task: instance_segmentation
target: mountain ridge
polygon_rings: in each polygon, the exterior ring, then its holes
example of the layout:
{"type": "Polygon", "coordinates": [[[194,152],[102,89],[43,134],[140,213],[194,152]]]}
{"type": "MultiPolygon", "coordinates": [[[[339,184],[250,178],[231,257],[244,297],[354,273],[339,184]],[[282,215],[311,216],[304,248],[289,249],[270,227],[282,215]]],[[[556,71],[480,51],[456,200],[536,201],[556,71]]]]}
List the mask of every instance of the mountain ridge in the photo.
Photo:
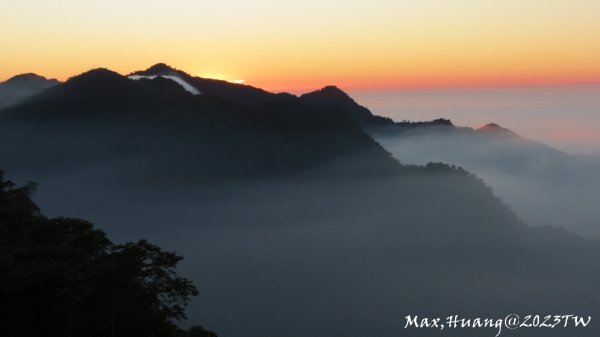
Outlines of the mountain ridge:
{"type": "Polygon", "coordinates": [[[127,76],[138,75],[148,76],[159,75],[176,75],[180,77],[203,94],[219,96],[223,98],[240,104],[258,106],[267,102],[277,95],[258,88],[248,85],[237,83],[232,83],[224,80],[205,78],[194,76],[182,70],[177,69],[164,63],[157,63],[144,70],[133,71],[127,76]]]}
{"type": "Polygon", "coordinates": [[[26,73],[18,74],[9,78],[2,82],[0,82],[0,84],[4,84],[11,83],[26,81],[48,81],[56,83],[59,83],[59,81],[55,79],[47,78],[38,74],[30,72],[31,73],[26,73]]]}
{"type": "Polygon", "coordinates": [[[48,79],[34,73],[24,73],[12,77],[3,82],[0,82],[0,109],[16,104],[30,97],[61,83],[55,79],[48,79]]]}
{"type": "MultiPolygon", "coordinates": [[[[76,125],[83,129],[89,129],[89,134],[118,132],[114,139],[122,138],[123,144],[136,144],[136,150],[151,161],[161,157],[171,157],[173,162],[183,161],[191,163],[185,169],[191,176],[238,175],[267,175],[274,172],[301,172],[336,158],[343,158],[361,152],[372,160],[355,162],[359,171],[366,168],[394,170],[400,167],[394,159],[357,125],[344,109],[332,107],[311,107],[304,104],[295,96],[271,94],[261,105],[245,104],[227,99],[228,95],[206,94],[195,96],[170,79],[160,77],[144,80],[134,80],[104,68],[97,68],[78,75],[17,105],[0,111],[1,119],[8,122],[31,123],[52,123],[76,125]],[[193,172],[193,168],[203,156],[206,163],[193,172]],[[152,145],[144,149],[138,149],[141,139],[152,145]],[[128,134],[133,130],[141,135],[137,137],[128,134]],[[177,142],[165,141],[169,139],[177,139],[177,142]],[[152,155],[157,150],[160,154],[152,155]]],[[[187,77],[187,81],[208,84],[201,79],[187,77]]],[[[110,151],[101,144],[93,144],[104,151],[110,151]]],[[[229,88],[240,88],[238,84],[227,84],[229,88]]],[[[167,169],[167,161],[157,164],[167,169]]],[[[165,67],[154,67],[164,72],[165,67]]]]}
{"type": "MultiPolygon", "coordinates": [[[[597,314],[599,272],[586,262],[600,257],[600,245],[562,230],[529,227],[477,177],[463,169],[439,163],[420,166],[402,165],[366,131],[346,108],[284,94],[255,97],[251,91],[224,83],[185,78],[205,87],[202,95],[192,95],[171,80],[160,77],[137,81],[104,69],[95,69],[0,112],[0,163],[12,175],[41,182],[38,199],[46,214],[71,214],[102,223],[114,236],[140,235],[174,247],[192,261],[182,271],[202,284],[203,294],[191,316],[205,320],[225,335],[278,337],[293,334],[311,337],[360,335],[389,337],[407,333],[398,324],[398,309],[410,312],[483,312],[499,317],[515,306],[525,311],[551,310],[597,314]],[[7,112],[22,119],[9,119],[7,112]]],[[[388,125],[407,134],[419,130],[455,130],[450,121],[441,119],[427,124],[396,123],[388,125]]],[[[319,99],[336,97],[347,104],[353,104],[335,89],[329,87],[319,99]]],[[[463,331],[448,336],[465,335],[463,331]]]]}

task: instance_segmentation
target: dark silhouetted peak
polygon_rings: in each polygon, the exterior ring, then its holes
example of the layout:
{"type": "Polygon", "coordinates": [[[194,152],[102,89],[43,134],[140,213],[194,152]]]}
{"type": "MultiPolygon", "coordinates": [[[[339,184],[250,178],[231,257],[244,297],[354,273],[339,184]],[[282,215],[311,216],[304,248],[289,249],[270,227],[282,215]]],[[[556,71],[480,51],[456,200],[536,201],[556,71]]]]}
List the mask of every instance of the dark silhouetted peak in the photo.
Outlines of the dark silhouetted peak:
{"type": "Polygon", "coordinates": [[[97,68],[92,70],[91,70],[76,76],[70,78],[66,83],[72,83],[95,82],[101,82],[120,81],[127,80],[125,77],[115,72],[105,68],[97,68]]]}
{"type": "Polygon", "coordinates": [[[133,80],[148,79],[153,79],[157,77],[162,77],[173,81],[179,85],[187,91],[195,95],[201,94],[201,91],[195,86],[189,83],[193,78],[188,74],[182,71],[177,70],[163,63],[159,63],[143,71],[137,71],[130,74],[128,78],[133,80]]]}
{"type": "Polygon", "coordinates": [[[69,119],[73,120],[85,118],[102,118],[146,111],[156,111],[167,106],[174,106],[178,104],[185,104],[190,96],[181,86],[174,81],[159,76],[155,78],[142,81],[136,81],[105,68],[94,69],[73,77],[64,83],[55,86],[27,100],[16,106],[7,114],[8,118],[27,120],[69,119]]]}
{"type": "Polygon", "coordinates": [[[499,125],[495,123],[489,123],[485,125],[480,127],[479,130],[486,131],[495,131],[504,129],[499,125]]]}
{"type": "Polygon", "coordinates": [[[0,82],[0,109],[23,101],[43,91],[59,84],[60,82],[55,79],[48,79],[33,73],[26,73],[24,74],[17,75],[9,79],[4,82],[0,82]]]}
{"type": "Polygon", "coordinates": [[[58,96],[65,95],[75,97],[82,102],[86,101],[91,105],[98,104],[102,100],[109,100],[116,96],[124,96],[134,89],[134,87],[128,78],[105,68],[98,68],[86,72],[76,76],[72,77],[62,85],[55,87],[56,90],[51,93],[54,97],[55,92],[61,94],[58,96]]]}
{"type": "Polygon", "coordinates": [[[192,87],[203,95],[218,96],[227,100],[247,105],[260,105],[269,101],[274,95],[263,90],[246,85],[231,83],[223,80],[203,78],[191,75],[183,71],[170,66],[164,63],[159,63],[147,69],[133,72],[127,76],[132,79],[137,79],[143,77],[150,77],[161,76],[169,78],[181,84],[181,80],[185,81],[189,86],[187,90],[192,92],[189,87],[192,87]]]}
{"type": "Polygon", "coordinates": [[[518,135],[512,131],[501,126],[495,123],[489,123],[476,129],[477,131],[482,132],[504,136],[517,137],[518,135]]]}
{"type": "Polygon", "coordinates": [[[32,73],[26,73],[24,74],[17,75],[9,79],[4,82],[0,83],[1,86],[7,87],[15,89],[29,89],[33,87],[38,88],[46,88],[61,83],[55,79],[48,79],[42,76],[32,73]]]}
{"type": "Polygon", "coordinates": [[[94,96],[99,95],[107,95],[120,92],[124,94],[125,91],[129,90],[133,87],[128,78],[106,68],[97,68],[78,75],[71,78],[65,83],[64,88],[66,90],[72,90],[81,93],[85,92],[89,93],[93,93],[94,96]]]}
{"type": "Polygon", "coordinates": [[[143,75],[147,76],[154,75],[166,75],[177,74],[181,75],[183,74],[187,75],[185,72],[181,71],[170,66],[164,63],[158,63],[150,67],[145,70],[133,72],[131,75],[143,75]]]}
{"type": "Polygon", "coordinates": [[[6,82],[24,80],[30,80],[41,79],[45,80],[46,78],[42,76],[38,75],[34,73],[26,73],[22,74],[16,75],[6,81],[6,82]]]}
{"type": "Polygon", "coordinates": [[[55,79],[48,79],[42,76],[32,73],[27,73],[23,74],[20,74],[13,77],[5,81],[3,84],[19,84],[24,83],[28,84],[31,83],[35,83],[50,82],[57,83],[59,82],[55,79]]]}
{"type": "Polygon", "coordinates": [[[302,95],[301,97],[306,100],[323,100],[323,103],[327,103],[330,105],[336,105],[345,104],[343,105],[352,104],[357,104],[349,95],[339,88],[333,85],[329,85],[324,87],[321,89],[302,95]]]}
{"type": "Polygon", "coordinates": [[[145,70],[149,72],[175,72],[178,71],[174,68],[164,63],[158,63],[145,70]]]}
{"type": "Polygon", "coordinates": [[[341,108],[350,113],[352,117],[359,125],[367,127],[378,126],[393,125],[393,121],[390,119],[374,115],[366,108],[355,102],[347,93],[335,86],[330,85],[315,91],[301,95],[300,98],[304,103],[314,107],[334,107],[341,108]]]}
{"type": "Polygon", "coordinates": [[[511,132],[510,130],[506,129],[495,123],[489,123],[487,124],[482,126],[477,129],[478,131],[491,132],[511,132]]]}
{"type": "Polygon", "coordinates": [[[350,96],[342,90],[336,86],[332,85],[328,85],[319,90],[321,93],[331,95],[336,95],[340,97],[345,97],[350,98],[350,96]]]}
{"type": "Polygon", "coordinates": [[[154,65],[147,69],[147,71],[175,71],[175,69],[168,65],[164,63],[158,63],[154,65]]]}
{"type": "Polygon", "coordinates": [[[127,77],[105,68],[98,68],[74,77],[66,81],[64,89],[71,93],[76,92],[82,95],[92,95],[85,97],[92,98],[102,98],[114,100],[125,97],[131,100],[138,100],[143,98],[144,100],[167,99],[174,97],[179,97],[187,91],[180,85],[172,80],[158,76],[149,78],[148,81],[134,81],[127,77]]]}
{"type": "Polygon", "coordinates": [[[429,123],[432,125],[449,126],[454,126],[454,124],[450,121],[452,120],[441,118],[437,118],[439,119],[435,119],[429,123]]]}

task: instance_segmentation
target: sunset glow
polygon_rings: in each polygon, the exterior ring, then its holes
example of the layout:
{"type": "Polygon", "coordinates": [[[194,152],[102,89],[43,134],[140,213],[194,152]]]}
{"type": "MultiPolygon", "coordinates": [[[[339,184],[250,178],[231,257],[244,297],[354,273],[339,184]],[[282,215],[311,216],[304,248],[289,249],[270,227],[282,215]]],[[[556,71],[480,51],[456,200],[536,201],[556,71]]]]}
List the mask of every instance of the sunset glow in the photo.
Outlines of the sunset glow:
{"type": "Polygon", "coordinates": [[[107,67],[124,74],[160,62],[165,62],[195,75],[230,80],[245,79],[245,83],[273,90],[289,90],[335,84],[347,88],[410,87],[550,83],[579,83],[600,82],[600,2],[593,0],[515,0],[493,1],[375,0],[368,3],[351,0],[284,2],[274,0],[202,2],[187,0],[163,1],[69,0],[55,1],[5,0],[0,7],[0,81],[18,73],[33,72],[62,80],[93,67],[107,67]]]}

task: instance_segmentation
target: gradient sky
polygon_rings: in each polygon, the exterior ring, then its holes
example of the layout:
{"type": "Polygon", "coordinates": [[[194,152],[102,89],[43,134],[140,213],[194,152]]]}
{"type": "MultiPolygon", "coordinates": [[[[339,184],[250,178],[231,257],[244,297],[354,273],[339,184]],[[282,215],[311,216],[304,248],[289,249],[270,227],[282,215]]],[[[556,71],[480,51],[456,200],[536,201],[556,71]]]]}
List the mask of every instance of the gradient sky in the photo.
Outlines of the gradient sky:
{"type": "Polygon", "coordinates": [[[0,81],[18,73],[31,72],[63,79],[94,67],[104,66],[124,74],[160,62],[165,62],[196,75],[230,80],[243,79],[250,84],[273,90],[313,88],[332,83],[346,88],[367,87],[409,87],[459,85],[600,82],[600,0],[374,0],[370,1],[342,0],[247,1],[243,0],[200,1],[184,0],[159,1],[151,0],[65,0],[59,1],[1,0],[0,8],[0,81]]]}

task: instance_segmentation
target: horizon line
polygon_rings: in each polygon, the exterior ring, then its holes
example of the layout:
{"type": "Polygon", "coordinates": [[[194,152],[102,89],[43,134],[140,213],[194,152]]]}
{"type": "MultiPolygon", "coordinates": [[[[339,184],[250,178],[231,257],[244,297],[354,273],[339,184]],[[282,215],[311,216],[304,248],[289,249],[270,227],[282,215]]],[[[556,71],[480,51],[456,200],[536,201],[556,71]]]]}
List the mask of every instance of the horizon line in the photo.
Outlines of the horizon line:
{"type": "MultiPolygon", "coordinates": [[[[274,85],[262,85],[251,80],[243,80],[243,82],[236,83],[237,80],[232,80],[215,77],[193,74],[171,65],[172,68],[185,72],[194,77],[219,80],[231,83],[255,87],[274,93],[298,93],[314,91],[332,85],[343,89],[352,91],[361,90],[373,91],[380,90],[416,90],[471,89],[500,88],[566,87],[587,86],[593,86],[600,85],[600,78],[565,80],[550,79],[546,80],[521,80],[509,81],[511,80],[497,81],[491,80],[456,82],[437,82],[413,84],[408,83],[398,84],[343,84],[344,81],[337,82],[333,81],[315,85],[282,86],[274,85]]],[[[93,67],[88,70],[72,75],[60,77],[47,76],[33,71],[18,73],[0,80],[1,84],[16,76],[27,74],[33,74],[44,77],[49,80],[55,80],[64,83],[73,77],[83,74],[90,70],[102,68],[115,72],[123,76],[127,76],[131,71],[126,74],[111,69],[107,67],[93,67]]]]}

